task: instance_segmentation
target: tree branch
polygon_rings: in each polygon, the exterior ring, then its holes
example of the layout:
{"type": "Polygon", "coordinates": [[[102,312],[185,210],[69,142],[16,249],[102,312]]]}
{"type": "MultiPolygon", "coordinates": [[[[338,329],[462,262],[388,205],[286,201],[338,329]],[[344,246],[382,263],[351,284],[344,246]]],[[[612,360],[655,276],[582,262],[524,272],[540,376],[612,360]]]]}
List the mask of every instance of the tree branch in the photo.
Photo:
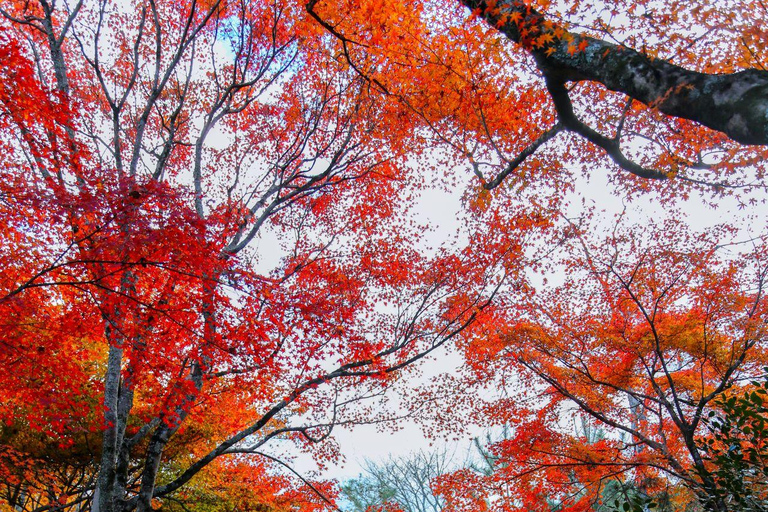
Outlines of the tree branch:
{"type": "Polygon", "coordinates": [[[540,36],[565,30],[521,0],[498,0],[492,9],[485,0],[459,0],[509,39],[528,49],[545,75],[562,83],[570,81],[590,81],[600,83],[610,90],[621,92],[667,115],[687,119],[725,134],[736,142],[747,145],[768,145],[768,70],[750,69],[728,74],[708,74],[686,69],[662,59],[656,59],[629,48],[568,31],[568,37],[553,37],[551,43],[534,49],[533,41],[540,36]]]}

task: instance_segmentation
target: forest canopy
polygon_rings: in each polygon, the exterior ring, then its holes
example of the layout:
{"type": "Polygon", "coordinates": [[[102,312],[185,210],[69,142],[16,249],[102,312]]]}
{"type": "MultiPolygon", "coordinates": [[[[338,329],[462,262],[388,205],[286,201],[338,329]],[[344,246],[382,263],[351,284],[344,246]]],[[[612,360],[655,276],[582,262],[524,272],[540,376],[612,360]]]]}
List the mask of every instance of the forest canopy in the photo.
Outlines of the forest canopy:
{"type": "Polygon", "coordinates": [[[768,254],[765,210],[768,145],[768,9],[762,0],[656,2],[471,0],[8,0],[0,12],[0,511],[34,512],[328,510],[338,507],[340,485],[326,474],[343,459],[333,428],[375,423],[390,429],[417,419],[437,442],[480,428],[499,434],[480,447],[486,466],[448,471],[431,480],[431,491],[448,510],[607,511],[605,500],[622,489],[628,506],[644,507],[653,500],[671,510],[768,508],[757,474],[765,471],[765,390],[768,254]],[[461,358],[461,367],[424,382],[419,371],[441,369],[448,353],[461,358]],[[309,476],[291,466],[294,454],[311,455],[319,471],[309,476]]]}

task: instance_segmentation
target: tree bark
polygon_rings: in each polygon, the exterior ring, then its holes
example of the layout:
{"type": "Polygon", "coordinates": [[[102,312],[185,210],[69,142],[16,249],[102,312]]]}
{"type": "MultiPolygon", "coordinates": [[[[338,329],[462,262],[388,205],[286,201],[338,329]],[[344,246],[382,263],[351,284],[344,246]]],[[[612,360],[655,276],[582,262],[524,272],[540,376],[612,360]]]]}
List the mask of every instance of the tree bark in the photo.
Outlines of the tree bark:
{"type": "Polygon", "coordinates": [[[98,501],[94,504],[99,512],[112,512],[114,499],[113,488],[115,477],[115,466],[118,450],[118,417],[117,410],[120,375],[122,363],[122,348],[110,344],[108,360],[108,367],[105,379],[104,406],[104,421],[102,439],[102,454],[100,463],[96,490],[98,494],[98,501]]]}
{"type": "Polygon", "coordinates": [[[492,8],[486,1],[460,0],[462,4],[469,8],[511,40],[527,48],[532,54],[545,77],[553,81],[590,81],[600,83],[610,90],[620,92],[668,115],[693,121],[725,134],[734,141],[747,145],[768,145],[768,71],[751,69],[729,74],[708,74],[686,69],[661,59],[656,59],[626,47],[567,31],[568,37],[554,37],[547,45],[535,40],[542,35],[555,33],[558,24],[550,23],[544,24],[545,17],[519,0],[498,0],[492,8]]]}

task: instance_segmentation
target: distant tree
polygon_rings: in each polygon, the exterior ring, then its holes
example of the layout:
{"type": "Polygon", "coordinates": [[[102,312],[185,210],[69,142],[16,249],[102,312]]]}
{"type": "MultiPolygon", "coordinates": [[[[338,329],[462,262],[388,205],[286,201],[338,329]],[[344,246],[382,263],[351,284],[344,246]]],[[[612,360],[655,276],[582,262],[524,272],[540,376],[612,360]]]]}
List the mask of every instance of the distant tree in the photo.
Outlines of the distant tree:
{"type": "Polygon", "coordinates": [[[351,510],[355,512],[363,512],[383,507],[385,503],[390,503],[396,492],[384,483],[380,482],[369,476],[361,474],[358,478],[349,480],[342,485],[342,495],[351,504],[351,510]]]}
{"type": "Polygon", "coordinates": [[[353,512],[363,512],[367,510],[385,510],[393,507],[404,512],[441,512],[445,506],[445,500],[433,492],[432,483],[434,479],[452,470],[452,454],[448,449],[444,448],[432,452],[420,451],[405,457],[391,458],[382,463],[368,461],[365,466],[364,473],[342,485],[342,494],[351,503],[353,512]]]}

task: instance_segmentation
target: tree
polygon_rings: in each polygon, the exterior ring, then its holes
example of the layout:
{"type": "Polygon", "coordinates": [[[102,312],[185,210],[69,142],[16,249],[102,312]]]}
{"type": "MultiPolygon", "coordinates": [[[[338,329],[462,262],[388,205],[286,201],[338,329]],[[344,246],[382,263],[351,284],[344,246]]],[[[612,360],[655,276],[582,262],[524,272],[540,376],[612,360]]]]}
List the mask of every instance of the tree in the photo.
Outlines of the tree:
{"type": "Polygon", "coordinates": [[[713,499],[722,493],[716,466],[709,463],[698,438],[707,435],[706,418],[732,386],[756,374],[765,363],[766,319],[765,284],[765,240],[755,241],[748,251],[724,254],[722,230],[692,234],[678,221],[666,221],[663,226],[615,226],[604,239],[597,236],[600,230],[583,219],[582,226],[575,226],[555,265],[565,267],[569,275],[563,283],[543,291],[529,287],[520,303],[503,293],[498,300],[516,312],[507,326],[491,322],[488,332],[466,347],[473,368],[461,385],[503,386],[508,396],[487,402],[475,410],[489,422],[512,425],[512,435],[491,446],[492,453],[500,462],[497,470],[479,483],[479,487],[508,486],[508,506],[539,510],[555,499],[563,510],[589,510],[604,498],[609,480],[625,481],[649,496],[662,492],[673,496],[679,508],[700,500],[710,510],[731,510],[726,501],[713,499]],[[597,441],[572,432],[566,419],[578,413],[607,434],[597,441]]]}
{"type": "MultiPolygon", "coordinates": [[[[236,0],[112,3],[105,0],[13,1],[3,4],[0,37],[0,212],[0,316],[4,319],[0,352],[4,474],[16,476],[7,495],[16,507],[22,494],[36,511],[89,507],[97,512],[140,511],[176,503],[217,486],[215,470],[264,487],[249,506],[286,504],[286,495],[306,494],[305,509],[326,507],[333,494],[325,483],[305,481],[277,492],[273,482],[289,486],[276,471],[290,465],[275,443],[283,438],[312,453],[321,465],[338,456],[329,437],[335,425],[368,421],[401,370],[461,337],[471,362],[479,335],[524,352],[555,341],[547,324],[511,322],[505,304],[522,303],[528,315],[543,308],[527,291],[531,250],[543,255],[587,235],[561,220],[581,167],[587,175],[609,158],[628,173],[615,176],[616,188],[632,197],[659,190],[668,205],[699,190],[711,201],[728,192],[747,205],[764,189],[765,141],[764,31],[756,21],[766,7],[744,1],[730,13],[696,4],[667,7],[576,1],[563,3],[469,2],[236,0]],[[433,181],[446,189],[461,181],[454,169],[468,163],[478,180],[467,194],[463,242],[430,250],[409,214],[412,199],[433,181]],[[602,9],[623,14],[610,23],[589,22],[587,29],[627,43],[620,47],[570,31],[567,23],[602,9]],[[82,477],[70,486],[71,467],[54,465],[49,456],[57,443],[83,452],[82,477]],[[27,457],[34,448],[17,433],[39,437],[45,458],[27,457]],[[44,486],[50,467],[65,468],[53,485],[44,486]],[[711,75],[687,72],[675,65],[695,67],[711,75]],[[566,140],[563,130],[582,137],[566,140]]],[[[762,295],[724,292],[725,345],[736,348],[762,320],[762,295]],[[736,315],[741,303],[755,304],[754,318],[736,315]]],[[[726,283],[729,266],[672,247],[660,255],[675,264],[658,278],[681,278],[675,253],[692,259],[698,278],[726,283]]],[[[759,336],[716,376],[715,390],[746,372],[759,336]]],[[[710,326],[672,303],[664,328],[710,326]]],[[[545,380],[559,367],[545,357],[522,366],[545,380]]],[[[695,462],[690,484],[708,486],[706,467],[695,462]]],[[[628,264],[621,253],[607,268],[621,274],[628,264]]],[[[687,389],[699,406],[712,400],[687,389]]],[[[637,425],[630,433],[657,442],[637,425]]],[[[646,395],[665,403],[665,390],[646,395]]],[[[724,363],[714,358],[701,375],[724,363]]],[[[684,480],[685,461],[672,473],[684,480]]],[[[753,261],[740,254],[735,269],[753,261]]],[[[584,256],[573,267],[592,268],[584,256]]],[[[679,429],[686,441],[696,429],[679,429]]],[[[699,299],[699,288],[681,295],[699,299]]],[[[574,339],[566,329],[558,340],[574,339]]]]}
{"type": "Polygon", "coordinates": [[[389,130],[394,113],[371,93],[364,80],[335,61],[322,33],[296,4],[241,1],[167,4],[53,3],[13,2],[3,6],[2,55],[2,293],[3,437],[38,431],[47,445],[82,446],[87,459],[77,486],[50,481],[50,452],[38,465],[27,443],[10,443],[5,470],[16,475],[8,495],[14,506],[36,510],[87,508],[100,511],[143,510],[197,499],[217,472],[232,476],[232,486],[263,482],[249,508],[284,502],[286,495],[308,494],[304,508],[326,507],[334,492],[322,482],[303,481],[292,490],[276,471],[291,462],[283,453],[270,453],[270,441],[285,439],[314,454],[320,464],[335,457],[335,448],[324,441],[335,425],[366,420],[397,371],[433,351],[462,331],[487,303],[498,281],[483,269],[469,267],[469,255],[446,250],[428,257],[417,252],[418,227],[405,225],[398,204],[412,192],[403,135],[389,130]],[[392,312],[376,309],[385,300],[397,307],[392,312]],[[258,270],[258,258],[273,258],[258,270]]]}
{"type": "Polygon", "coordinates": [[[365,512],[371,510],[387,510],[388,506],[404,512],[441,512],[444,508],[443,500],[433,492],[432,487],[434,480],[449,472],[453,466],[450,453],[446,447],[430,452],[420,451],[404,457],[390,458],[382,463],[367,461],[363,474],[344,483],[342,487],[343,496],[353,505],[354,512],[365,512]]]}

